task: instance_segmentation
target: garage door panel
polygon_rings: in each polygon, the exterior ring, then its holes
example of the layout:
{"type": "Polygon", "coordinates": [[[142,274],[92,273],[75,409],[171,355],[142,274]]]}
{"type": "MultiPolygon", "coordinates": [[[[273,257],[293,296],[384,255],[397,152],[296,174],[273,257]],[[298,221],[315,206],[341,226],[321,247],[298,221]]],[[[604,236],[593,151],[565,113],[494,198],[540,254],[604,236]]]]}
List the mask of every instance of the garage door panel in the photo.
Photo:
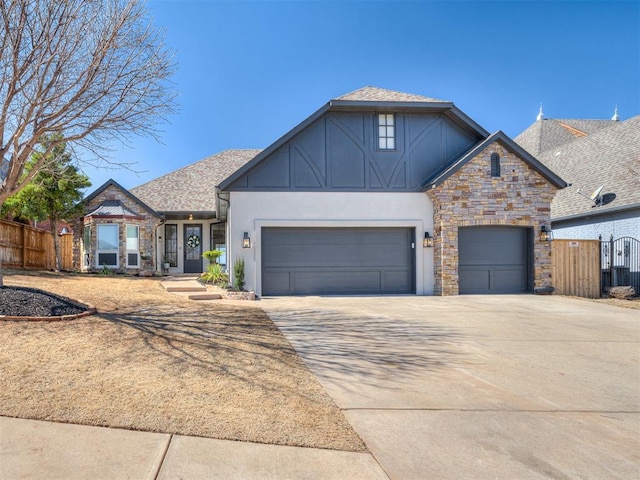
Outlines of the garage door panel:
{"type": "Polygon", "coordinates": [[[412,243],[414,239],[413,228],[291,228],[267,227],[262,230],[262,275],[263,295],[343,294],[414,293],[414,275],[412,243]]]}
{"type": "Polygon", "coordinates": [[[481,227],[461,227],[458,232],[459,263],[458,267],[459,281],[459,290],[460,294],[513,293],[525,293],[529,291],[528,251],[528,229],[519,227],[485,226],[481,227]]]}

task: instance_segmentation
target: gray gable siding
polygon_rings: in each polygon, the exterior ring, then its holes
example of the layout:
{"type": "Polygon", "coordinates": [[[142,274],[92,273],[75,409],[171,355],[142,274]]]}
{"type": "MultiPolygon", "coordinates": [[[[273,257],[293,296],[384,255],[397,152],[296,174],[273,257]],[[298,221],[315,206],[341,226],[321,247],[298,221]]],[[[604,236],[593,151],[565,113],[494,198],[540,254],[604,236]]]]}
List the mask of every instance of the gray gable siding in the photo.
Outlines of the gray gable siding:
{"type": "Polygon", "coordinates": [[[230,185],[228,190],[235,191],[420,191],[425,180],[459,157],[483,138],[476,133],[460,126],[441,113],[396,113],[396,151],[378,151],[377,146],[377,116],[375,112],[327,112],[288,140],[230,185]]]}

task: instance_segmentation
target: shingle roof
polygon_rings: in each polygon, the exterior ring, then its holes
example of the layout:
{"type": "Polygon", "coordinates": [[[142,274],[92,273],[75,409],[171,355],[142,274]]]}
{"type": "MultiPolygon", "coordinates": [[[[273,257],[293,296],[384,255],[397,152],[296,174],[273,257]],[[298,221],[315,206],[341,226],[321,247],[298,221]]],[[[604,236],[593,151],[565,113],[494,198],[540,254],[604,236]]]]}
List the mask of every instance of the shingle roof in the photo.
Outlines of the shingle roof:
{"type": "Polygon", "coordinates": [[[361,101],[384,102],[412,102],[435,103],[452,103],[447,101],[423,96],[379,88],[371,86],[367,86],[354,91],[333,99],[333,100],[348,101],[361,101]]]}
{"type": "Polygon", "coordinates": [[[179,169],[132,189],[132,193],[155,210],[161,212],[215,212],[216,199],[214,189],[219,183],[257,155],[261,150],[226,150],[179,169]]]}
{"type": "Polygon", "coordinates": [[[137,217],[138,215],[134,212],[128,209],[123,205],[121,201],[117,200],[105,200],[95,209],[87,214],[85,216],[124,216],[137,217]]]}
{"type": "Polygon", "coordinates": [[[559,192],[552,203],[551,214],[553,219],[585,214],[594,214],[633,205],[640,204],[640,115],[621,122],[609,121],[608,126],[586,136],[557,146],[537,155],[538,159],[573,185],[559,192]],[[614,200],[605,205],[593,208],[593,202],[577,193],[578,188],[588,196],[601,185],[605,185],[602,194],[612,193],[616,195],[614,200]]]}
{"type": "Polygon", "coordinates": [[[558,119],[549,118],[537,121],[513,139],[523,148],[533,155],[537,155],[548,150],[570,142],[596,132],[611,125],[615,121],[607,120],[558,119]]]}

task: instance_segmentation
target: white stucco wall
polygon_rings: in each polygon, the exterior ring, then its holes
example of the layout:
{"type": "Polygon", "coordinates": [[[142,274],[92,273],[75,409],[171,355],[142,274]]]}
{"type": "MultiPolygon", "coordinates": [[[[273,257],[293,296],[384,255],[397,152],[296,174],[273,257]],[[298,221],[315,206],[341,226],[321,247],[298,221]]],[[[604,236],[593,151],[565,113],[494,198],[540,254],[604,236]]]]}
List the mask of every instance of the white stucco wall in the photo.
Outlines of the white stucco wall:
{"type": "Polygon", "coordinates": [[[433,234],[433,204],[425,193],[318,192],[232,192],[230,196],[228,249],[229,253],[229,270],[232,270],[234,260],[241,256],[245,261],[245,288],[261,295],[261,228],[266,227],[408,227],[415,228],[417,240],[415,253],[416,265],[416,293],[420,295],[432,295],[434,289],[433,248],[422,248],[422,240],[425,230],[433,234]],[[248,232],[252,243],[251,249],[242,249],[243,232],[248,232]]]}

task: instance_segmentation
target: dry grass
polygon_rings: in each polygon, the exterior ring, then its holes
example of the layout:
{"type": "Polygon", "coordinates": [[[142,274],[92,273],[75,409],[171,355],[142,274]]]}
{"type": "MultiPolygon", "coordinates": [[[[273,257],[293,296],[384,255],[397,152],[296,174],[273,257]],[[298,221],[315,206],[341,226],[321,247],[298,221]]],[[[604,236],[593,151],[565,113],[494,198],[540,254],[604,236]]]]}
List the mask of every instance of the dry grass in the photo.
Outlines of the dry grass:
{"type": "Polygon", "coordinates": [[[579,297],[570,297],[573,298],[610,305],[634,309],[640,309],[640,297],[636,296],[628,299],[606,298],[598,298],[594,299],[579,297]]]}
{"type": "Polygon", "coordinates": [[[94,304],[98,309],[98,315],[65,322],[0,322],[0,415],[27,418],[266,443],[356,451],[363,451],[365,447],[339,410],[269,318],[254,304],[201,304],[165,292],[156,279],[109,276],[74,276],[43,273],[35,274],[5,274],[5,284],[34,287],[94,304]]]}

